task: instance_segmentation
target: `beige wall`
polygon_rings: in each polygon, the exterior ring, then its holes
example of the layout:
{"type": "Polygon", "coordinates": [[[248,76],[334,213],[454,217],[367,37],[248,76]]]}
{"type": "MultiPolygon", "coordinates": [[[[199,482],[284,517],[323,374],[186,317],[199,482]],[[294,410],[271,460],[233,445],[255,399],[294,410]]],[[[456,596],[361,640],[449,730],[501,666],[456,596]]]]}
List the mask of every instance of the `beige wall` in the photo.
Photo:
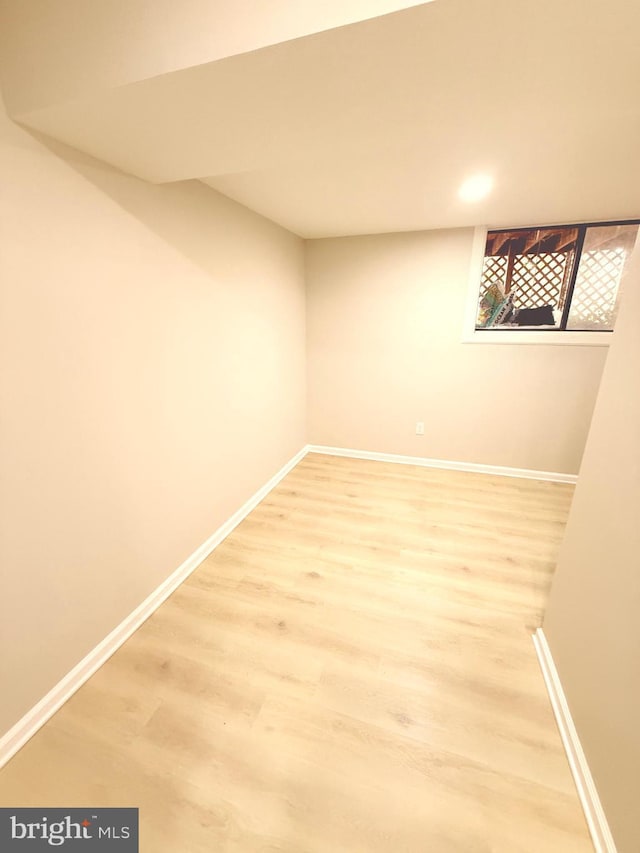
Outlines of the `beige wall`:
{"type": "Polygon", "coordinates": [[[640,848],[640,820],[637,813],[640,796],[640,384],[640,252],[636,251],[634,269],[630,272],[585,451],[584,458],[544,623],[544,628],[583,747],[618,848],[618,853],[636,853],[640,848]]]}
{"type": "Polygon", "coordinates": [[[606,355],[606,348],[566,346],[461,344],[473,230],[453,230],[309,241],[307,245],[309,440],[314,443],[451,460],[571,473],[577,473],[606,355]],[[425,421],[425,437],[415,436],[415,422],[425,421]]]}
{"type": "Polygon", "coordinates": [[[301,240],[196,182],[156,188],[48,142],[36,140],[8,121],[3,111],[0,115],[0,383],[1,405],[0,444],[0,735],[23,714],[301,447],[305,439],[303,246],[301,240]]]}

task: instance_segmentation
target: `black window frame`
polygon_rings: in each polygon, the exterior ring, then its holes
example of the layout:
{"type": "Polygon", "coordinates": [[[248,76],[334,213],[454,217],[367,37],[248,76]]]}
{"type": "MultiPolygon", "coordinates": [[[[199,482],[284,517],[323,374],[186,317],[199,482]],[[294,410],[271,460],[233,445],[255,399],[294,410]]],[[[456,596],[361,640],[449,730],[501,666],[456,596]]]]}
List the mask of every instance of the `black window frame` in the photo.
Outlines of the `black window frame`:
{"type": "MultiPolygon", "coordinates": [[[[568,321],[572,299],[579,270],[587,229],[595,227],[600,227],[630,225],[640,225],[640,217],[631,219],[585,222],[575,223],[549,224],[534,226],[507,228],[488,228],[483,253],[483,263],[486,256],[487,244],[490,235],[505,233],[531,232],[536,230],[557,229],[577,229],[578,233],[571,275],[567,288],[561,319],[559,325],[554,327],[516,326],[503,327],[497,326],[477,326],[477,320],[478,307],[476,304],[476,319],[474,323],[474,333],[481,332],[495,332],[502,334],[513,332],[520,334],[527,332],[540,333],[553,333],[562,332],[568,334],[611,334],[614,329],[567,329],[566,325],[568,321]]],[[[480,290],[476,299],[480,300],[480,290]]],[[[640,240],[640,231],[638,237],[640,240]]]]}

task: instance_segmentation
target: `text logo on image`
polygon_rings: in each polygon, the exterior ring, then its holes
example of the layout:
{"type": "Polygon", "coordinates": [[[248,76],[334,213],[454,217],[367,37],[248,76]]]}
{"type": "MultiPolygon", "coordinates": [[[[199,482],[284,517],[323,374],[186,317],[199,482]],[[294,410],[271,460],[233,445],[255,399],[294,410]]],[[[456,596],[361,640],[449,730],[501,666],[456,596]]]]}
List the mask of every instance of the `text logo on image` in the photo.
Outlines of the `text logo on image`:
{"type": "Polygon", "coordinates": [[[50,851],[54,848],[72,851],[98,851],[104,853],[138,853],[138,808],[88,808],[84,809],[34,808],[0,808],[0,849],[2,853],[50,851]]]}

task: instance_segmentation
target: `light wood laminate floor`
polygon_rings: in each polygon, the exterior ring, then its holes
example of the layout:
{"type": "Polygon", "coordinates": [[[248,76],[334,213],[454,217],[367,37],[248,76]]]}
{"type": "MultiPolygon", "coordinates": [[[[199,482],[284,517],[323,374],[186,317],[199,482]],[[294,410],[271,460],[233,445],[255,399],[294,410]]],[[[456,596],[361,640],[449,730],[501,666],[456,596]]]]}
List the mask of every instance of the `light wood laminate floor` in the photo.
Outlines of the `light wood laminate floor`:
{"type": "Polygon", "coordinates": [[[143,853],[538,853],[585,853],[593,850],[529,635],[540,623],[572,494],[572,486],[309,454],[144,625],[0,772],[0,805],[139,806],[143,853]]]}

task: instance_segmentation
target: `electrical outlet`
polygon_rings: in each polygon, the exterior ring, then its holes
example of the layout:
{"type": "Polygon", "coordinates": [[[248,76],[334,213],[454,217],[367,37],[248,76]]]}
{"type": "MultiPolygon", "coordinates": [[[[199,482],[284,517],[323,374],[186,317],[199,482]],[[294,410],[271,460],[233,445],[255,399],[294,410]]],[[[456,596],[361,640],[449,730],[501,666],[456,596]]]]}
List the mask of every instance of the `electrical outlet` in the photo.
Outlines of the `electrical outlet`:
{"type": "Polygon", "coordinates": [[[416,423],[416,435],[424,435],[425,429],[425,427],[424,422],[419,421],[417,422],[416,423]]]}

